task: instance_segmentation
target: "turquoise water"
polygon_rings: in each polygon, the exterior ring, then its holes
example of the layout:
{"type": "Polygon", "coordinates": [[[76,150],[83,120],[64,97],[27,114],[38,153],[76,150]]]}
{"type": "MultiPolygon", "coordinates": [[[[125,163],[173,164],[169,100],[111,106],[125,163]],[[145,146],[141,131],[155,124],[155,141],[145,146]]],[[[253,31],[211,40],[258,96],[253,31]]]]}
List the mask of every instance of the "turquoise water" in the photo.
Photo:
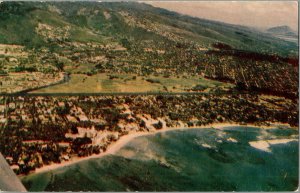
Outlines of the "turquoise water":
{"type": "Polygon", "coordinates": [[[229,127],[222,130],[212,129],[195,129],[171,131],[143,137],[138,137],[119,150],[117,154],[108,156],[98,159],[93,159],[45,173],[31,175],[21,179],[29,191],[292,191],[298,188],[298,141],[281,144],[271,145],[268,152],[250,146],[248,142],[266,139],[283,139],[298,138],[298,131],[291,129],[263,129],[251,127],[229,127]]]}

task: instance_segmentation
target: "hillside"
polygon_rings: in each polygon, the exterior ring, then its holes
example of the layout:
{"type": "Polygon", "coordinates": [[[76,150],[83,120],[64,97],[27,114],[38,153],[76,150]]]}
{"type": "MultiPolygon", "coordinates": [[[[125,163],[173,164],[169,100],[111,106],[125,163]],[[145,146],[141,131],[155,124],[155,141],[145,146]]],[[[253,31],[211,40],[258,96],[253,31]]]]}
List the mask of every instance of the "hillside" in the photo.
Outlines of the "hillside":
{"type": "MultiPolygon", "coordinates": [[[[93,2],[2,2],[0,6],[0,44],[21,46],[23,55],[9,55],[8,50],[13,48],[9,47],[0,52],[0,70],[2,74],[21,72],[31,72],[52,73],[53,77],[49,77],[49,82],[55,84],[63,80],[61,73],[65,72],[71,74],[84,74],[88,76],[95,76],[101,73],[128,73],[141,76],[162,75],[167,77],[193,75],[200,75],[207,78],[235,84],[246,90],[254,90],[281,95],[296,96],[298,81],[298,45],[244,26],[239,26],[190,17],[141,3],[130,2],[107,2],[103,3],[93,2]]],[[[37,83],[35,87],[45,86],[37,83]]],[[[24,85],[30,85],[30,81],[24,85]]],[[[10,81],[14,80],[6,77],[10,81]]]]}
{"type": "Polygon", "coordinates": [[[268,33],[276,37],[280,38],[284,40],[298,43],[298,34],[288,26],[276,26],[278,27],[274,27],[267,29],[267,33],[268,33]]]}
{"type": "Polygon", "coordinates": [[[276,34],[292,34],[296,36],[298,35],[288,26],[276,26],[278,27],[273,27],[268,29],[267,32],[273,33],[276,34]]]}
{"type": "MultiPolygon", "coordinates": [[[[5,2],[1,4],[1,43],[21,44],[27,46],[44,46],[46,34],[39,34],[36,28],[42,24],[49,25],[56,28],[63,27],[68,35],[67,40],[71,41],[88,42],[92,41],[101,42],[113,37],[118,38],[124,37],[139,39],[138,35],[143,34],[143,40],[147,39],[152,39],[157,36],[172,41],[180,39],[194,41],[200,45],[204,46],[208,46],[217,41],[219,41],[230,45],[237,49],[256,51],[263,51],[268,53],[289,54],[294,49],[298,49],[296,45],[276,39],[268,37],[267,35],[246,27],[233,25],[185,16],[159,8],[155,8],[146,4],[116,2],[118,3],[78,2],[49,2],[45,3],[31,2],[5,2]],[[130,34],[127,32],[134,32],[130,34]]],[[[63,36],[63,34],[55,34],[59,36],[63,36]]],[[[55,37],[48,37],[50,39],[55,37]]],[[[56,37],[58,39],[63,37],[56,37]]]]}

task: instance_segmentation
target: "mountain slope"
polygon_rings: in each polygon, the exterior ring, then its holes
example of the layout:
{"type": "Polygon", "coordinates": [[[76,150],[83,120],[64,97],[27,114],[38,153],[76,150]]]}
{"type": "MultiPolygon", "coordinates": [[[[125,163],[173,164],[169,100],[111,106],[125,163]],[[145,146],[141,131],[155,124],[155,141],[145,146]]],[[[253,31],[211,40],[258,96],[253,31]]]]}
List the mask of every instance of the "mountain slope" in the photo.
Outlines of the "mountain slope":
{"type": "Polygon", "coordinates": [[[267,32],[274,36],[275,37],[276,37],[280,38],[284,40],[293,42],[298,43],[298,36],[296,32],[292,30],[289,26],[276,26],[278,27],[273,27],[268,29],[267,32]]]}
{"type": "Polygon", "coordinates": [[[278,27],[273,27],[268,29],[267,32],[273,33],[276,34],[292,34],[296,35],[296,33],[288,26],[276,26],[278,27]]]}
{"type": "MultiPolygon", "coordinates": [[[[119,36],[127,36],[135,38],[138,34],[127,34],[138,30],[143,31],[154,32],[160,36],[164,36],[163,34],[150,27],[164,28],[165,33],[173,33],[180,36],[185,39],[194,41],[208,46],[212,43],[218,41],[228,44],[237,49],[256,51],[274,52],[280,54],[286,54],[293,49],[297,49],[296,45],[275,38],[271,38],[264,34],[246,27],[239,26],[205,20],[182,15],[172,12],[150,6],[151,5],[136,3],[108,3],[86,2],[58,2],[52,3],[26,2],[5,2],[0,5],[1,13],[1,42],[18,43],[25,44],[29,42],[28,38],[33,38],[32,44],[38,45],[41,37],[32,30],[37,26],[39,22],[50,24],[60,27],[63,25],[70,25],[75,32],[80,34],[80,29],[91,31],[96,31],[101,34],[119,36]],[[142,23],[153,23],[153,26],[142,25],[142,23]],[[109,13],[109,18],[105,19],[109,13]]],[[[74,36],[79,39],[70,39],[85,41],[83,37],[74,36]]],[[[85,32],[84,36],[93,36],[92,33],[85,32]]],[[[97,40],[97,38],[91,38],[90,40],[97,40]]]]}
{"type": "Polygon", "coordinates": [[[0,70],[5,72],[14,71],[18,66],[33,66],[39,71],[63,71],[73,74],[85,74],[92,75],[103,72],[110,73],[132,73],[144,76],[161,74],[165,76],[190,75],[202,75],[208,78],[231,82],[242,87],[247,90],[265,91],[281,95],[285,93],[292,96],[297,96],[298,75],[298,47],[296,43],[283,40],[247,27],[200,19],[153,7],[147,4],[132,2],[4,2],[0,4],[0,43],[23,45],[31,58],[20,61],[13,65],[3,56],[0,65],[0,70]],[[274,88],[274,84],[279,86],[274,88]]]}

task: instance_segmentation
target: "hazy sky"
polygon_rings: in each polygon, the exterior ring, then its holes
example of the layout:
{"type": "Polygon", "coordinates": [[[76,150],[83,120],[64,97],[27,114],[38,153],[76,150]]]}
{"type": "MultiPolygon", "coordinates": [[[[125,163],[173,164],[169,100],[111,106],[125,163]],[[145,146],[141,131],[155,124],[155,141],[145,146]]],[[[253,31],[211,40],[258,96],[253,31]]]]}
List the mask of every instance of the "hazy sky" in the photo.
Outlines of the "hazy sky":
{"type": "Polygon", "coordinates": [[[294,30],[298,30],[298,1],[213,1],[200,1],[196,2],[190,1],[185,2],[181,1],[170,1],[166,2],[158,1],[150,1],[144,2],[154,6],[163,8],[178,12],[180,13],[198,17],[203,18],[220,21],[233,24],[237,24],[256,27],[261,28],[267,28],[282,25],[286,25],[290,26],[294,30]]]}

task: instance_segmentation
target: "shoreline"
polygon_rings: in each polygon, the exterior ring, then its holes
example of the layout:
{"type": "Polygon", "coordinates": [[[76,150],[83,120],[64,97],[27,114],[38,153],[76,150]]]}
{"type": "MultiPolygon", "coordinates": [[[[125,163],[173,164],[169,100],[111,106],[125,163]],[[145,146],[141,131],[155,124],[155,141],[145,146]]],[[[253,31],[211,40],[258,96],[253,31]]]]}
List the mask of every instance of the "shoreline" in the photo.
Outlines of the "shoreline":
{"type": "Polygon", "coordinates": [[[40,168],[38,168],[26,175],[22,174],[17,176],[21,178],[34,174],[42,173],[72,165],[77,163],[91,159],[97,158],[101,158],[107,155],[112,155],[114,154],[124,146],[132,140],[138,137],[152,135],[165,132],[178,130],[199,129],[208,129],[212,128],[217,129],[221,129],[225,127],[235,127],[239,126],[252,127],[258,127],[264,129],[268,129],[276,127],[282,125],[286,126],[291,127],[289,124],[281,123],[272,123],[270,126],[262,125],[246,124],[230,123],[215,123],[207,125],[188,127],[177,127],[163,128],[159,130],[151,131],[147,132],[143,131],[137,131],[129,133],[126,135],[120,137],[119,139],[108,146],[106,151],[99,154],[94,154],[90,156],[82,157],[78,157],[76,156],[67,161],[60,163],[54,163],[50,165],[46,165],[40,168]]]}

